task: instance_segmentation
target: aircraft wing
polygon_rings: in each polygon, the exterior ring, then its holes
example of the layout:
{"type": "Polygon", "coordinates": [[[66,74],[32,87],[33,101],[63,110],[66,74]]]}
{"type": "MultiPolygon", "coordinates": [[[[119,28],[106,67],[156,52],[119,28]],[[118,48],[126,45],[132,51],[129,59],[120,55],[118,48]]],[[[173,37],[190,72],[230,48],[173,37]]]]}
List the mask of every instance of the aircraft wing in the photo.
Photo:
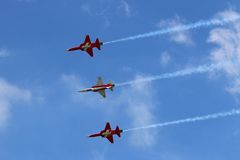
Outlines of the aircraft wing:
{"type": "Polygon", "coordinates": [[[90,36],[88,34],[85,39],[84,44],[89,43],[91,43],[90,36]]]}
{"type": "Polygon", "coordinates": [[[107,122],[105,128],[105,130],[111,130],[111,127],[109,122],[107,122]]]}
{"type": "Polygon", "coordinates": [[[98,77],[98,80],[96,85],[99,85],[97,86],[102,85],[103,85],[103,82],[101,77],[98,77]]]}
{"type": "Polygon", "coordinates": [[[100,90],[98,91],[105,99],[106,95],[105,90],[100,90]]]}
{"type": "Polygon", "coordinates": [[[114,143],[113,136],[112,135],[108,135],[106,138],[112,143],[114,143]]]}
{"type": "Polygon", "coordinates": [[[92,58],[93,56],[93,51],[91,47],[90,47],[89,48],[88,47],[86,51],[92,58]]]}

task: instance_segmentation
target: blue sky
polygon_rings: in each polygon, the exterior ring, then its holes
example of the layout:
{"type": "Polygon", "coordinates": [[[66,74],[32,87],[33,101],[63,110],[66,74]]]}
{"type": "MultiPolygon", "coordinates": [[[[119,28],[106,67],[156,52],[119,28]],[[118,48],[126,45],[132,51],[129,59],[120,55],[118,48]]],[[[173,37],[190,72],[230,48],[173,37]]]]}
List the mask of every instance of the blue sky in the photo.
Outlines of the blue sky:
{"type": "Polygon", "coordinates": [[[90,139],[85,136],[103,129],[108,120],[114,128],[116,124],[124,129],[162,122],[175,120],[239,108],[240,76],[240,22],[238,21],[222,26],[215,26],[171,33],[163,35],[104,45],[101,51],[95,50],[94,59],[82,52],[66,53],[65,50],[81,43],[87,34],[91,35],[92,40],[98,37],[104,42],[188,23],[211,19],[215,17],[230,18],[240,16],[240,2],[236,0],[222,1],[194,1],[190,0],[178,1],[152,1],[116,0],[91,0],[87,1],[73,0],[1,0],[0,5],[0,74],[0,159],[9,160],[50,160],[54,159],[65,160],[85,159],[90,160],[127,159],[174,160],[210,160],[214,159],[223,160],[239,160],[240,136],[239,117],[235,116],[219,119],[159,128],[123,133],[120,139],[115,136],[115,144],[110,144],[107,140],[100,138],[90,139]],[[200,74],[195,74],[167,79],[146,82],[120,87],[116,87],[114,92],[107,91],[107,98],[103,99],[96,93],[79,94],[77,90],[94,85],[98,76],[102,76],[105,82],[111,80],[116,83],[167,73],[207,64],[222,63],[226,63],[220,68],[211,72],[200,74]]]}

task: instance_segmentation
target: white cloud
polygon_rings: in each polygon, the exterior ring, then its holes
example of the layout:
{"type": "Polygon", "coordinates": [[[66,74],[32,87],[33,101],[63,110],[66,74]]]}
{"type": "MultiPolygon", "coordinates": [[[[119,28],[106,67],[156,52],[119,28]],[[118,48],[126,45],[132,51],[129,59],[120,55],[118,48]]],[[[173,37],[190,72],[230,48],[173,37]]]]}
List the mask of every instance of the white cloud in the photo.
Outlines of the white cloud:
{"type": "MultiPolygon", "coordinates": [[[[172,33],[170,33],[170,40],[180,44],[193,45],[194,43],[190,34],[189,31],[185,30],[181,31],[179,31],[172,33]]],[[[184,20],[183,20],[178,16],[176,16],[176,17],[172,19],[164,20],[161,21],[156,25],[160,28],[166,28],[170,27],[170,28],[183,25],[184,20]]]]}
{"type": "Polygon", "coordinates": [[[6,125],[8,120],[10,116],[10,110],[14,103],[19,101],[28,102],[31,100],[31,92],[27,90],[23,89],[21,89],[18,87],[11,84],[3,79],[0,78],[0,128],[2,128],[6,125]]]}
{"type": "Polygon", "coordinates": [[[80,7],[81,12],[82,12],[88,15],[89,16],[95,16],[99,17],[102,21],[102,27],[104,28],[108,28],[111,24],[111,20],[115,18],[120,15],[123,16],[131,17],[132,15],[132,8],[127,1],[123,0],[111,1],[113,0],[90,0],[88,1],[83,3],[80,7]]]}
{"type": "Polygon", "coordinates": [[[82,4],[80,7],[80,9],[84,12],[88,14],[91,14],[91,9],[89,4],[82,4]]]}
{"type": "Polygon", "coordinates": [[[171,56],[170,56],[169,52],[166,51],[162,53],[160,58],[160,62],[162,66],[166,66],[169,62],[171,60],[171,56]]]}
{"type": "MultiPolygon", "coordinates": [[[[215,44],[219,47],[216,48],[211,52],[210,59],[212,63],[221,63],[222,65],[221,69],[225,74],[230,81],[230,86],[228,87],[228,91],[232,93],[240,93],[240,40],[240,21],[236,21],[224,27],[219,27],[211,30],[209,35],[208,42],[211,43],[215,44]]],[[[240,19],[240,14],[232,10],[228,10],[217,14],[217,17],[220,17],[228,19],[233,18],[239,17],[240,19]]]]}
{"type": "Polygon", "coordinates": [[[110,20],[106,17],[104,17],[104,23],[103,24],[104,28],[106,28],[110,26],[111,24],[110,20]]]}
{"type": "Polygon", "coordinates": [[[107,0],[101,0],[95,1],[91,0],[86,3],[82,4],[80,7],[82,11],[90,15],[101,16],[106,18],[110,18],[107,16],[111,15],[112,16],[116,16],[117,13],[121,13],[123,15],[130,17],[132,14],[131,9],[131,5],[130,7],[129,3],[124,0],[115,1],[107,0]]]}
{"type": "MultiPolygon", "coordinates": [[[[141,126],[148,125],[154,123],[155,119],[154,113],[155,105],[154,94],[154,90],[150,83],[148,82],[144,82],[136,84],[132,84],[123,97],[128,107],[127,112],[128,110],[128,115],[129,115],[132,122],[132,126],[141,126]]],[[[148,147],[154,145],[155,140],[156,130],[143,130],[140,132],[132,132],[131,134],[130,141],[132,145],[140,147],[148,147]]],[[[136,79],[143,78],[142,76],[137,76],[136,79]]]]}
{"type": "Polygon", "coordinates": [[[124,0],[121,0],[120,2],[120,6],[119,4],[118,9],[123,11],[126,16],[130,17],[131,15],[131,8],[129,4],[124,0]]]}
{"type": "Polygon", "coordinates": [[[0,49],[0,58],[4,58],[9,56],[10,54],[8,50],[6,49],[0,49]]]}
{"type": "Polygon", "coordinates": [[[75,90],[80,88],[83,87],[80,83],[81,82],[79,78],[77,76],[73,75],[67,75],[63,74],[61,77],[61,79],[70,89],[74,89],[75,90]]]}

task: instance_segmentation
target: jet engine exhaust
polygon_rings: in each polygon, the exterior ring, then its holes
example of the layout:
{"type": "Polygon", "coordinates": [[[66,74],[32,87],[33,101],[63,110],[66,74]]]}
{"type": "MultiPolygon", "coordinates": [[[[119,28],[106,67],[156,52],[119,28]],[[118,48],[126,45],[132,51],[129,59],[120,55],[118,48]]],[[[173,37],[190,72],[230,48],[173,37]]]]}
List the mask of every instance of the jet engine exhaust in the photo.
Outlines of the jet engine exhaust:
{"type": "Polygon", "coordinates": [[[124,130],[124,132],[134,131],[138,130],[154,128],[161,127],[165,127],[169,126],[178,125],[186,123],[191,123],[199,121],[204,121],[212,119],[224,118],[236,115],[240,115],[240,109],[232,109],[231,111],[215,113],[202,116],[193,117],[179,120],[166,122],[155,124],[139,127],[128,129],[124,130]]]}
{"type": "Polygon", "coordinates": [[[167,73],[159,75],[153,76],[148,77],[134,80],[126,82],[115,84],[117,87],[129,85],[137,83],[152,81],[164,79],[166,79],[178,77],[189,75],[190,75],[198,73],[203,73],[210,72],[220,67],[222,65],[220,64],[213,64],[209,65],[202,65],[194,68],[190,68],[177,71],[171,73],[167,73]]]}
{"type": "Polygon", "coordinates": [[[136,35],[111,41],[107,42],[104,42],[104,45],[109,44],[120,42],[133,40],[150,37],[162,35],[176,32],[188,30],[193,29],[203,28],[203,27],[220,26],[225,25],[232,22],[236,21],[240,19],[240,17],[236,17],[234,18],[226,19],[222,19],[218,18],[218,19],[202,20],[198,21],[194,23],[190,23],[185,25],[181,25],[173,27],[166,28],[155,31],[150,32],[136,35]]]}

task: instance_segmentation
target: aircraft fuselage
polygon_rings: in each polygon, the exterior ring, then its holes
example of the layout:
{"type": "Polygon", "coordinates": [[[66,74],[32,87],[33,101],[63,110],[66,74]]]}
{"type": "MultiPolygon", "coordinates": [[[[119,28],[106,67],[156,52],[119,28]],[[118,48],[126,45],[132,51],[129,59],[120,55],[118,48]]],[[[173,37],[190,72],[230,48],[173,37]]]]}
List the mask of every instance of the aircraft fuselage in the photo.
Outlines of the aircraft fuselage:
{"type": "Polygon", "coordinates": [[[97,85],[90,87],[92,88],[86,88],[88,89],[81,90],[81,92],[85,92],[90,91],[97,92],[101,90],[110,89],[112,89],[114,86],[114,84],[106,84],[102,85],[97,85]]]}
{"type": "Polygon", "coordinates": [[[114,87],[114,84],[107,84],[103,85],[98,85],[90,87],[92,88],[92,91],[96,92],[100,90],[110,89],[114,87]]]}
{"type": "Polygon", "coordinates": [[[116,131],[118,130],[113,130],[107,129],[109,130],[102,130],[101,132],[94,134],[88,136],[91,137],[99,137],[97,136],[105,137],[106,139],[107,136],[117,134],[122,133],[122,130],[116,131]]]}
{"type": "Polygon", "coordinates": [[[94,44],[87,42],[86,44],[82,44],[80,45],[80,49],[83,51],[85,51],[89,48],[93,48],[94,46],[94,44]]]}

